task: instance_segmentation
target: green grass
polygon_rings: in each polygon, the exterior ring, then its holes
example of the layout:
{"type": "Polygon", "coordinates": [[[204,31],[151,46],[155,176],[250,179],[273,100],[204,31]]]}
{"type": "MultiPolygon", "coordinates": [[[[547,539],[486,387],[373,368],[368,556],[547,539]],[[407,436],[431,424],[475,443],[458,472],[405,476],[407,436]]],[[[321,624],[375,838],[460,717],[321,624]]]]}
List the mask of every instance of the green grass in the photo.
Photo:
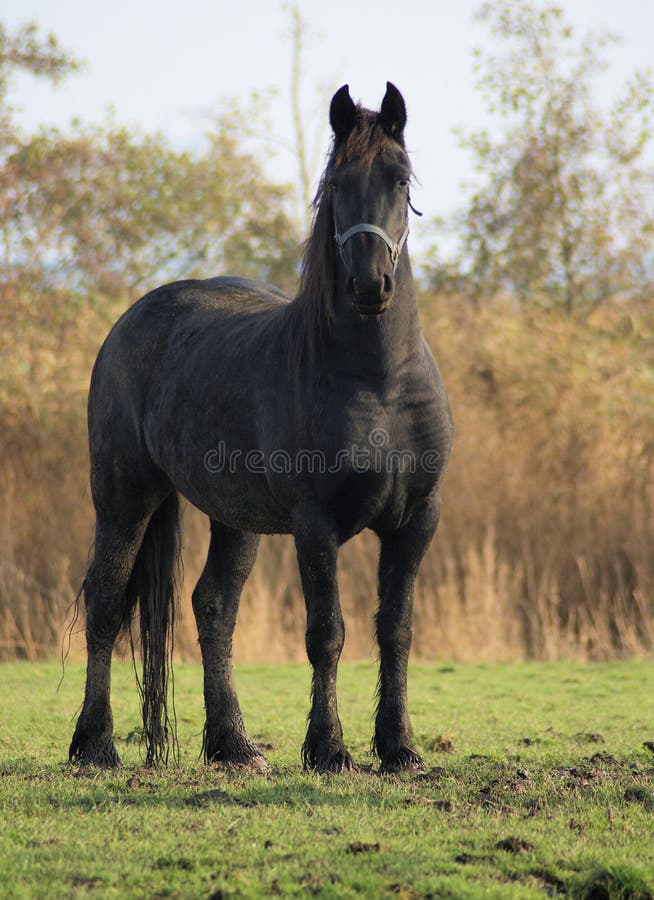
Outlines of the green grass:
{"type": "MultiPolygon", "coordinates": [[[[138,743],[127,737],[139,727],[137,696],[130,665],[114,663],[113,692],[115,726],[124,769],[114,772],[75,770],[64,762],[83,686],[83,666],[69,665],[59,692],[56,663],[0,665],[0,897],[211,897],[288,895],[507,898],[562,896],[585,898],[654,898],[654,753],[643,745],[654,740],[654,666],[640,661],[598,665],[540,664],[462,666],[412,665],[410,695],[416,740],[428,763],[426,776],[380,777],[369,771],[332,777],[302,773],[299,756],[308,704],[309,670],[299,665],[243,667],[237,670],[237,685],[250,734],[265,746],[272,771],[266,776],[247,776],[204,768],[198,761],[203,717],[200,666],[176,665],[176,702],[181,753],[180,767],[157,773],[141,769],[138,743]]],[[[373,766],[369,752],[376,671],[372,663],[342,665],[338,693],[346,740],[358,764],[373,766]]]]}

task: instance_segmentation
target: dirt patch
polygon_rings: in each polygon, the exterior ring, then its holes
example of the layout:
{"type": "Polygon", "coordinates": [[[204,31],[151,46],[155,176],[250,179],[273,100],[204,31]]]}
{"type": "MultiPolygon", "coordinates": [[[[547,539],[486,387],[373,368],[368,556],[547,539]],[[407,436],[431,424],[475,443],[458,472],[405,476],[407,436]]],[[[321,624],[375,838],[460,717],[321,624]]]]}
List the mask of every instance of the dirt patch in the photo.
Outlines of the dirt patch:
{"type": "Polygon", "coordinates": [[[495,864],[495,857],[487,855],[476,855],[466,852],[464,852],[454,857],[454,862],[455,862],[461,865],[488,863],[495,864]]]}
{"type": "Polygon", "coordinates": [[[404,798],[403,803],[408,806],[433,806],[435,802],[433,798],[426,796],[418,796],[412,797],[404,798]]]}
{"type": "Polygon", "coordinates": [[[359,841],[354,841],[348,845],[347,852],[356,855],[363,853],[374,852],[380,852],[381,847],[379,842],[373,843],[366,843],[359,841]]]}
{"type": "Polygon", "coordinates": [[[79,876],[74,876],[72,880],[73,887],[92,889],[98,887],[102,882],[101,878],[94,876],[89,877],[79,876]]]}
{"type": "Polygon", "coordinates": [[[525,854],[530,852],[535,848],[526,840],[514,837],[508,837],[497,842],[495,846],[497,849],[516,854],[525,854]]]}
{"type": "Polygon", "coordinates": [[[577,881],[572,888],[572,896],[581,900],[601,900],[613,898],[621,898],[621,900],[654,900],[654,893],[650,885],[644,880],[640,874],[625,866],[624,869],[613,871],[601,868],[595,869],[577,881]]]}
{"type": "Polygon", "coordinates": [[[440,752],[449,753],[455,751],[455,745],[453,739],[447,735],[440,735],[435,738],[431,748],[433,752],[440,752]]]}
{"type": "Polygon", "coordinates": [[[605,739],[603,735],[599,733],[591,732],[581,732],[574,735],[574,738],[579,741],[585,743],[605,743],[605,739]]]}
{"type": "Polygon", "coordinates": [[[386,889],[387,892],[404,900],[416,900],[424,895],[419,894],[405,884],[399,883],[394,883],[389,885],[386,889]]]}
{"type": "Polygon", "coordinates": [[[513,812],[512,808],[502,801],[504,800],[496,793],[497,785],[490,785],[481,789],[477,796],[478,803],[485,811],[500,814],[509,814],[513,812]]]}
{"type": "Polygon", "coordinates": [[[529,798],[525,800],[523,806],[529,816],[534,816],[543,811],[548,806],[546,798],[540,795],[538,796],[529,798]]]}
{"type": "Polygon", "coordinates": [[[627,789],[624,793],[624,800],[629,803],[639,803],[649,810],[654,809],[654,791],[650,788],[643,786],[635,786],[627,789]]]}
{"type": "Polygon", "coordinates": [[[185,871],[190,871],[194,869],[194,865],[192,861],[185,857],[175,858],[161,857],[154,863],[154,868],[159,869],[177,869],[185,871]]]}
{"type": "Polygon", "coordinates": [[[534,869],[528,874],[537,881],[539,887],[545,891],[550,896],[554,895],[557,896],[565,895],[567,893],[565,883],[559,877],[545,869],[534,869]]]}

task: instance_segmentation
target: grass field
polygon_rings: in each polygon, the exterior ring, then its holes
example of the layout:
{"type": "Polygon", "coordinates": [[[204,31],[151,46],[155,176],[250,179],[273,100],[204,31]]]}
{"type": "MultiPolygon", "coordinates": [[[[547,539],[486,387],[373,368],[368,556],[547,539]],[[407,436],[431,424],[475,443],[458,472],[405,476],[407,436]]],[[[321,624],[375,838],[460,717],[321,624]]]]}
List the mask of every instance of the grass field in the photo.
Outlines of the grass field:
{"type": "Polygon", "coordinates": [[[0,665],[0,897],[166,897],[297,896],[498,897],[653,898],[654,887],[654,666],[641,661],[596,665],[412,665],[410,695],[416,741],[427,761],[427,774],[402,777],[377,777],[369,751],[376,670],[372,664],[343,664],[340,675],[340,710],[347,742],[361,768],[359,773],[332,777],[303,773],[298,759],[308,705],[309,670],[303,665],[254,666],[237,669],[237,684],[250,733],[265,749],[272,769],[263,777],[207,769],[198,762],[203,718],[200,666],[176,665],[176,703],[181,754],[180,765],[159,773],[142,769],[135,734],[139,726],[137,695],[130,665],[114,664],[113,690],[115,728],[125,768],[116,772],[72,769],[64,761],[83,687],[83,667],[71,663],[58,693],[59,667],[54,663],[0,665]]]}

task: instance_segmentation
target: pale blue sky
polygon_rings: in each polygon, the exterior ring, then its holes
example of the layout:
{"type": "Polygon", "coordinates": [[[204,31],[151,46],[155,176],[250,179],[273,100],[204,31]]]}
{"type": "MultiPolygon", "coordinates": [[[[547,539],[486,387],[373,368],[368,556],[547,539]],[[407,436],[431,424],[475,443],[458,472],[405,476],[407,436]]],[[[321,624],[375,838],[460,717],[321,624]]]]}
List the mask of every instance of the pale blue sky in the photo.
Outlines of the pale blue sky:
{"type": "MultiPolygon", "coordinates": [[[[111,105],[119,122],[137,123],[146,130],[162,130],[177,146],[197,146],[211,116],[230,95],[246,101],[253,91],[277,90],[271,109],[274,131],[280,141],[290,138],[290,63],[289,16],[282,3],[275,0],[243,0],[239,3],[155,0],[1,0],[0,18],[11,27],[34,18],[86,63],[86,69],[54,90],[25,76],[16,80],[12,98],[23,110],[20,117],[27,128],[42,123],[65,126],[76,115],[87,121],[101,120],[111,105]]],[[[460,182],[470,175],[469,158],[452,133],[454,126],[474,128],[483,123],[483,105],[474,85],[471,50],[488,44],[486,28],[471,22],[478,0],[330,0],[321,4],[304,1],[300,7],[312,30],[306,49],[303,101],[312,136],[322,131],[322,152],[327,144],[326,120],[328,96],[346,81],[353,96],[371,108],[379,105],[388,78],[403,91],[409,112],[407,139],[420,184],[414,191],[414,203],[425,212],[425,220],[413,223],[413,240],[420,242],[429,218],[453,211],[460,199],[460,182]]],[[[648,68],[654,60],[654,0],[560,0],[566,16],[579,30],[606,28],[622,35],[622,44],[610,51],[613,68],[602,84],[609,98],[634,68],[648,68]]],[[[271,174],[281,180],[296,181],[294,158],[281,147],[268,164],[271,174]]]]}

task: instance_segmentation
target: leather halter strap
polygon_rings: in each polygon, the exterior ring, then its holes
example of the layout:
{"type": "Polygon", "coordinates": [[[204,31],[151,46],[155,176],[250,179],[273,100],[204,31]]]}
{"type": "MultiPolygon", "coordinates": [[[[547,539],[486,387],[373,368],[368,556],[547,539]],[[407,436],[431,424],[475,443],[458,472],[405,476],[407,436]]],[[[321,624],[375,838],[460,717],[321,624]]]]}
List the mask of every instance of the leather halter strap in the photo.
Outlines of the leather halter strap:
{"type": "Polygon", "coordinates": [[[343,257],[343,249],[347,241],[353,236],[358,233],[371,233],[380,237],[386,244],[389,250],[393,267],[393,271],[395,272],[401,252],[407,239],[409,232],[408,221],[400,238],[397,242],[393,242],[387,232],[380,227],[373,224],[365,223],[354,224],[341,235],[336,228],[335,236],[342,259],[343,257]]]}

